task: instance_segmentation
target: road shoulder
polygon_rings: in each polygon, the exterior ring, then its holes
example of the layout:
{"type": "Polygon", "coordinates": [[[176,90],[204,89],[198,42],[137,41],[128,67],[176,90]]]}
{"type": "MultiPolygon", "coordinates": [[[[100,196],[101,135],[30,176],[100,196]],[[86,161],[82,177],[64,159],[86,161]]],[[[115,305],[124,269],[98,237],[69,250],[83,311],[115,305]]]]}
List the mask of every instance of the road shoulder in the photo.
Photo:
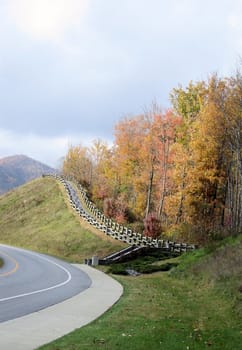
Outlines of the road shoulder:
{"type": "Polygon", "coordinates": [[[63,302],[29,315],[6,322],[0,323],[0,348],[11,350],[32,350],[41,346],[69,333],[74,330],[83,326],[89,323],[97,318],[110,308],[121,296],[123,292],[123,288],[118,282],[102,272],[86,265],[75,265],[88,274],[92,281],[91,286],[87,289],[79,294],[63,302]]]}

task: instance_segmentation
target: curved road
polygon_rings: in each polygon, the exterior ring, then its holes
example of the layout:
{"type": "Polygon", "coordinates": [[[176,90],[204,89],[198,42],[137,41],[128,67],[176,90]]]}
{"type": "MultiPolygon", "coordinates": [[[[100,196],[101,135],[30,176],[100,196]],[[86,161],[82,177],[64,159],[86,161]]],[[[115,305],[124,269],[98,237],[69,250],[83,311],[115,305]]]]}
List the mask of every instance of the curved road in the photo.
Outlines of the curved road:
{"type": "Polygon", "coordinates": [[[0,322],[11,320],[40,310],[70,298],[89,288],[91,284],[91,280],[86,273],[75,267],[69,264],[52,257],[17,248],[12,247],[0,244],[0,254],[4,259],[5,264],[0,270],[0,322]]]}

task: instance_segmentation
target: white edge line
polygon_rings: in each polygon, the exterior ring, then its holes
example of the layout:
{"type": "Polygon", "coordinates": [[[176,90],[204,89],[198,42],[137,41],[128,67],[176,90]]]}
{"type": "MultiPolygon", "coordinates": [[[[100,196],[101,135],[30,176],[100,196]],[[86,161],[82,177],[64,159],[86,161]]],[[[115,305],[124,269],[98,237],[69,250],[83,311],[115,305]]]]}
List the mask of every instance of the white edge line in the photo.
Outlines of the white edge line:
{"type": "Polygon", "coordinates": [[[63,270],[67,274],[68,278],[63,282],[53,286],[46,288],[42,289],[27,293],[21,294],[14,296],[0,299],[0,302],[6,301],[23,297],[40,293],[55,289],[65,285],[70,282],[70,281],[72,278],[71,273],[65,268],[59,264],[37,253],[34,253],[30,251],[18,248],[8,246],[4,246],[6,247],[14,250],[18,250],[24,252],[25,252],[31,255],[35,255],[40,258],[49,262],[63,270]]]}

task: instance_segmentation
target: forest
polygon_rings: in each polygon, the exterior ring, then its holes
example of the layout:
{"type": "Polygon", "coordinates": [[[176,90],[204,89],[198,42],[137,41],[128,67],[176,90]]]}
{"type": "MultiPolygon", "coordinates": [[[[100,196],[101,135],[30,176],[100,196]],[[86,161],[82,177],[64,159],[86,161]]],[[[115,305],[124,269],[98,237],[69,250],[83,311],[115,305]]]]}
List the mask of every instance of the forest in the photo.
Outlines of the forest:
{"type": "Polygon", "coordinates": [[[70,146],[63,163],[62,173],[86,187],[90,198],[105,215],[120,223],[127,225],[136,231],[152,237],[163,237],[203,244],[231,235],[235,235],[242,232],[242,74],[238,71],[233,76],[220,78],[217,74],[213,74],[205,81],[191,82],[185,87],[179,86],[170,92],[170,108],[165,110],[157,103],[153,103],[140,115],[123,117],[114,127],[114,141],[112,146],[99,139],[93,141],[92,146],[70,146]]]}

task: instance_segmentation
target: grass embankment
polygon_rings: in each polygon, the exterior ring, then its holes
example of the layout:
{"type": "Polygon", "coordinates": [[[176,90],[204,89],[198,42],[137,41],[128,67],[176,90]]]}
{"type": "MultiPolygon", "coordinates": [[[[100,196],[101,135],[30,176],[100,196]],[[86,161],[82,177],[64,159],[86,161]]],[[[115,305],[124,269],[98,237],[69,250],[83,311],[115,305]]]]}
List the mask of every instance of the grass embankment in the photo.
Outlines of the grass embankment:
{"type": "Polygon", "coordinates": [[[168,272],[160,272],[136,277],[124,276],[114,276],[124,285],[124,295],[114,307],[94,322],[40,349],[44,350],[89,350],[94,349],[117,350],[155,350],[159,349],[168,350],[200,350],[204,349],[229,350],[241,350],[242,336],[242,294],[240,290],[242,286],[242,235],[235,240],[210,251],[203,249],[175,259],[175,263],[180,262],[179,266],[168,272]]]}
{"type": "Polygon", "coordinates": [[[125,246],[123,243],[113,240],[94,229],[76,215],[72,209],[67,210],[68,203],[64,188],[51,178],[40,178],[0,197],[0,242],[3,243],[35,250],[57,256],[73,262],[83,262],[84,258],[88,258],[95,254],[102,257],[110,253],[123,248],[125,246]]]}

